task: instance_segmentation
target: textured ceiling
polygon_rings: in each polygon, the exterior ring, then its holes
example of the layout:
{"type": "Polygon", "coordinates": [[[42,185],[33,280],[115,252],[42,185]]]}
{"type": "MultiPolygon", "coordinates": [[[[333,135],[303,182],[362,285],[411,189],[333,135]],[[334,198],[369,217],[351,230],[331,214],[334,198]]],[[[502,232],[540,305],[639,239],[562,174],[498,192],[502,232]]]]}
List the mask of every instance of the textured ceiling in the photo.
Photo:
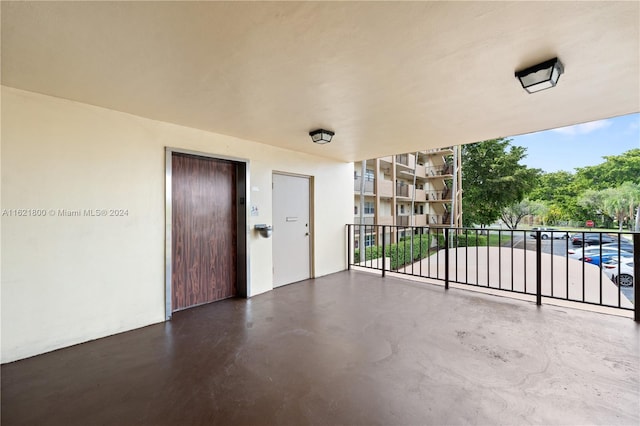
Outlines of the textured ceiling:
{"type": "Polygon", "coordinates": [[[640,111],[640,2],[596,2],[54,2],[2,2],[2,84],[165,121],[347,161],[531,132],[640,111]],[[514,77],[514,71],[556,56],[564,62],[565,72],[556,88],[529,96],[514,77]],[[337,132],[333,142],[323,146],[312,145],[307,131],[321,126],[337,132]]]}

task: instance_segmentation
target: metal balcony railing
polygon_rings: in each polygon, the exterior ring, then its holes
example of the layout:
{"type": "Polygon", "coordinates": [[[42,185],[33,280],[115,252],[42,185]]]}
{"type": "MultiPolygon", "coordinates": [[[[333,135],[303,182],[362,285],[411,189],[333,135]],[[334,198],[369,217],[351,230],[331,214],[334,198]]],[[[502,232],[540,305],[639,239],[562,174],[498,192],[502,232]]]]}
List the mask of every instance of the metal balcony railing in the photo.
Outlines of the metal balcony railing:
{"type": "Polygon", "coordinates": [[[435,177],[439,176],[452,175],[453,173],[453,166],[451,165],[444,165],[442,166],[436,166],[426,167],[426,176],[429,177],[435,177]]]}
{"type": "Polygon", "coordinates": [[[348,267],[357,266],[381,271],[382,275],[391,272],[442,281],[446,290],[450,283],[530,296],[540,306],[543,299],[554,299],[632,311],[636,322],[640,322],[640,286],[637,281],[640,274],[640,233],[579,232],[572,235],[565,231],[532,231],[464,228],[435,228],[416,226],[366,225],[367,232],[381,236],[382,245],[366,248],[361,262],[359,251],[352,251],[354,225],[348,224],[347,232],[348,267]],[[577,251],[584,245],[592,244],[592,249],[583,254],[577,251]]]}
{"type": "Polygon", "coordinates": [[[411,222],[411,217],[408,215],[398,215],[396,218],[396,225],[403,226],[409,226],[411,222]]]}
{"type": "Polygon", "coordinates": [[[395,156],[396,163],[401,164],[407,166],[409,165],[409,158],[408,154],[401,154],[395,156]]]}
{"type": "Polygon", "coordinates": [[[429,224],[434,225],[445,225],[450,224],[450,215],[429,215],[429,224]]]}
{"type": "Polygon", "coordinates": [[[397,183],[396,186],[396,196],[401,197],[408,197],[409,195],[409,187],[410,186],[397,183]]]}
{"type": "Polygon", "coordinates": [[[451,192],[448,188],[444,190],[436,191],[426,191],[427,201],[436,201],[451,200],[451,192]]]}
{"type": "Polygon", "coordinates": [[[453,147],[451,146],[447,147],[437,148],[426,150],[425,152],[428,154],[436,154],[443,153],[448,154],[453,153],[453,147]]]}

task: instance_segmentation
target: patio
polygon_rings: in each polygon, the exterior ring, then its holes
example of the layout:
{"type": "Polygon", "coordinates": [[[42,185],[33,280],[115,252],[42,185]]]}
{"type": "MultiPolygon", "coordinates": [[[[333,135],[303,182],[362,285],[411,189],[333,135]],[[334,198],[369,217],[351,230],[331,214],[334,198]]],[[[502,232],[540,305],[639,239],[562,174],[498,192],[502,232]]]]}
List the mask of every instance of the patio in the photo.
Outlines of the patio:
{"type": "Polygon", "coordinates": [[[2,366],[2,424],[468,424],[638,424],[640,420],[640,327],[630,319],[548,305],[538,308],[532,303],[408,281],[353,271],[343,272],[283,287],[247,300],[231,299],[176,313],[174,320],[11,363],[2,366]]]}

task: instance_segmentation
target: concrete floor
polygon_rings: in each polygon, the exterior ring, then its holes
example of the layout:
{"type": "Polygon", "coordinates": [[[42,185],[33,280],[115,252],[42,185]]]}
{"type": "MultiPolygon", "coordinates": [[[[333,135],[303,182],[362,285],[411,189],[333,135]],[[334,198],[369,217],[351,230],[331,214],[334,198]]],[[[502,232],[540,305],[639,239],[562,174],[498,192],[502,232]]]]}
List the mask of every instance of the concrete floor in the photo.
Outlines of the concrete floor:
{"type": "Polygon", "coordinates": [[[181,312],[169,323],[155,325],[2,366],[2,424],[128,425],[133,424],[296,424],[388,424],[640,424],[640,326],[630,319],[551,306],[537,307],[532,303],[429,285],[352,271],[286,286],[248,300],[228,300],[181,312]]]}

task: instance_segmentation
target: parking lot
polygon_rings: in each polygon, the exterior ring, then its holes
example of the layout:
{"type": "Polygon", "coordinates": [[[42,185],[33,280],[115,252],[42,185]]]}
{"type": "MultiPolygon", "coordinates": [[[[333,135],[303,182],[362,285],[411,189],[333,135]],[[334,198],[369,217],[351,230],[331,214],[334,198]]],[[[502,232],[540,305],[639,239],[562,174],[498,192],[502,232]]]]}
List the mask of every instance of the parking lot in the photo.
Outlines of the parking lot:
{"type": "MultiPolygon", "coordinates": [[[[543,253],[553,254],[555,256],[567,256],[568,249],[578,249],[582,246],[573,246],[568,239],[543,239],[541,242],[541,248],[543,253]]],[[[514,237],[513,246],[515,248],[525,249],[535,251],[537,240],[527,235],[526,238],[521,235],[514,237]]],[[[633,287],[620,287],[621,291],[632,303],[634,300],[633,298],[634,294],[633,287]]],[[[503,246],[511,247],[511,241],[503,246]]]]}
{"type": "MultiPolygon", "coordinates": [[[[541,239],[542,247],[542,252],[562,256],[566,256],[568,248],[574,248],[574,246],[570,243],[568,239],[541,239]]],[[[536,250],[536,239],[528,236],[526,238],[521,235],[514,237],[513,247],[530,250],[536,250]]],[[[580,248],[580,246],[576,246],[575,248],[580,248]]],[[[512,245],[508,242],[508,246],[512,245]]]]}

